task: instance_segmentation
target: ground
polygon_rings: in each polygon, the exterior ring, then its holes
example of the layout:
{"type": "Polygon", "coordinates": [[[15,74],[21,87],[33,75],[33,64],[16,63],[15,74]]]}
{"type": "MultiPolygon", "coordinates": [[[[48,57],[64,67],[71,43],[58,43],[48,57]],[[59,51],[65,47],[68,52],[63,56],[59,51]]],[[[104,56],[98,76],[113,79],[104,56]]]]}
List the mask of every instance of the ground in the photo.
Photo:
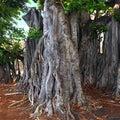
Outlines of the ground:
{"type": "MultiPolygon", "coordinates": [[[[120,100],[115,100],[111,98],[111,94],[113,93],[108,92],[106,93],[102,91],[96,90],[98,89],[93,89],[92,87],[88,89],[88,87],[84,87],[84,92],[86,95],[89,102],[89,103],[88,111],[84,110],[87,108],[83,107],[79,107],[75,105],[71,105],[74,111],[71,112],[76,116],[76,120],[120,120],[120,100]],[[89,111],[90,108],[91,111],[89,111]]],[[[27,97],[19,92],[15,92],[15,90],[14,89],[16,84],[14,83],[15,84],[0,85],[0,120],[33,120],[29,117],[31,113],[29,112],[24,113],[25,110],[30,106],[28,100],[26,99],[27,97]]],[[[56,114],[52,117],[47,118],[45,115],[40,116],[39,119],[35,119],[38,120],[63,120],[62,116],[59,116],[56,114]]]]}

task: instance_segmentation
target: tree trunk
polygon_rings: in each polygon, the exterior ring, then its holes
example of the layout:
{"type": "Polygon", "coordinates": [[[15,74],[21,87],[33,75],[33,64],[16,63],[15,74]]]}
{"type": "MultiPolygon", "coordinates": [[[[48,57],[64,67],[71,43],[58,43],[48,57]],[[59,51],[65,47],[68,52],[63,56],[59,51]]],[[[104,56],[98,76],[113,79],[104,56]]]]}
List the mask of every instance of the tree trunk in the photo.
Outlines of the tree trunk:
{"type": "MultiPolygon", "coordinates": [[[[91,32],[90,29],[86,29],[89,27],[88,22],[89,18],[87,17],[85,21],[84,21],[87,27],[81,30],[80,27],[79,19],[80,14],[76,12],[67,14],[66,15],[61,4],[57,2],[55,3],[49,1],[51,0],[45,0],[44,7],[43,30],[43,36],[37,44],[29,39],[27,40],[26,45],[24,75],[22,81],[28,85],[28,94],[29,100],[33,106],[37,107],[35,111],[30,117],[35,117],[39,115],[42,111],[43,106],[45,106],[45,111],[48,116],[53,114],[53,112],[57,111],[62,114],[66,115],[67,120],[70,118],[75,119],[71,112],[70,107],[70,102],[72,101],[80,105],[85,103],[85,98],[82,90],[81,83],[82,82],[89,85],[92,84],[98,88],[110,88],[117,87],[116,97],[120,92],[119,83],[120,85],[119,73],[118,69],[120,54],[119,52],[120,50],[118,45],[120,41],[119,40],[120,37],[119,32],[119,23],[112,18],[108,17],[102,17],[94,22],[97,24],[104,23],[102,24],[107,24],[108,30],[107,32],[100,32],[96,38],[96,32],[91,32]],[[102,52],[100,52],[100,48],[101,36],[103,41],[103,45],[102,52]]],[[[39,29],[40,21],[36,18],[40,18],[36,13],[34,8],[32,8],[25,18],[29,26],[38,27],[39,29]]]]}
{"type": "Polygon", "coordinates": [[[119,98],[120,100],[120,23],[118,26],[118,69],[117,73],[118,71],[117,78],[117,85],[116,94],[116,98],[119,98]]]}
{"type": "Polygon", "coordinates": [[[118,22],[113,18],[104,16],[95,21],[94,20],[94,24],[102,24],[106,25],[108,30],[106,32],[102,32],[102,35],[101,32],[96,36],[98,37],[94,37],[95,32],[92,32],[92,38],[91,35],[91,31],[89,31],[89,27],[86,26],[82,31],[82,37],[80,49],[80,67],[82,71],[83,77],[83,83],[88,85],[92,85],[91,84],[98,88],[106,90],[108,87],[110,90],[114,90],[113,92],[115,93],[115,89],[117,88],[117,96],[119,93],[119,72],[119,68],[120,50],[119,46],[120,38],[119,40],[120,36],[119,32],[120,30],[119,22],[118,22]],[[100,43],[102,39],[103,41],[102,54],[100,51],[100,43]]]}
{"type": "MultiPolygon", "coordinates": [[[[43,36],[39,42],[34,53],[34,51],[31,52],[35,54],[31,58],[33,59],[26,57],[29,55],[26,55],[25,59],[31,60],[30,64],[27,67],[27,63],[25,62],[26,71],[25,74],[27,75],[27,79],[23,80],[28,80],[29,86],[29,99],[32,105],[38,104],[37,105],[37,107],[32,117],[36,117],[44,105],[46,106],[45,111],[48,115],[52,115],[54,110],[66,115],[68,120],[70,116],[73,119],[75,119],[71,112],[70,107],[70,102],[71,100],[76,103],[80,105],[84,103],[85,101],[81,85],[81,75],[79,65],[79,55],[78,50],[80,35],[79,23],[78,18],[79,20],[79,15],[78,13],[74,13],[67,15],[65,14],[61,4],[58,3],[54,4],[49,1],[50,0],[45,0],[44,7],[43,32],[43,36]],[[29,70],[29,74],[27,73],[29,70]]],[[[27,54],[31,51],[25,51],[28,52],[27,54]]]]}
{"type": "Polygon", "coordinates": [[[0,83],[5,83],[5,70],[4,72],[3,66],[0,65],[0,83]]]}
{"type": "MultiPolygon", "coordinates": [[[[30,69],[32,61],[33,58],[34,60],[34,53],[36,49],[38,42],[38,40],[31,38],[28,37],[26,43],[25,41],[25,46],[24,61],[24,70],[22,78],[21,78],[18,87],[17,85],[17,90],[21,90],[24,91],[28,85],[29,84],[28,81],[29,83],[28,79],[32,76],[30,76],[30,69]]],[[[34,8],[31,8],[26,15],[23,16],[23,18],[29,27],[35,27],[33,28],[38,29],[42,27],[42,23],[41,25],[42,22],[41,13],[34,8]]],[[[37,62],[36,65],[37,66],[38,66],[37,62]]],[[[28,90],[25,91],[28,92],[28,90]]]]}
{"type": "Polygon", "coordinates": [[[11,62],[12,63],[9,62],[7,63],[6,63],[2,65],[0,65],[0,83],[5,84],[13,82],[14,79],[15,81],[15,78],[19,76],[19,74],[17,75],[14,73],[16,72],[14,66],[15,65],[11,62]]]}

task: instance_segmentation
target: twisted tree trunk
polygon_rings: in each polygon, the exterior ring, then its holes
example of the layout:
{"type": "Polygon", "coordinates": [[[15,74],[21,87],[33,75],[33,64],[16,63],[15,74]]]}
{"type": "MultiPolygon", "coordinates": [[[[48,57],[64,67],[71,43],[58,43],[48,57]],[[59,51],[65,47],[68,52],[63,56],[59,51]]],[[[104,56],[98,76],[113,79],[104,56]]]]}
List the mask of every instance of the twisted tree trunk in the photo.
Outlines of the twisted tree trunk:
{"type": "MultiPolygon", "coordinates": [[[[56,5],[52,4],[47,0],[46,0],[44,6],[44,34],[45,38],[41,40],[43,40],[44,47],[43,51],[43,55],[38,49],[39,56],[41,56],[41,71],[42,71],[40,80],[41,82],[40,87],[39,85],[40,90],[39,97],[39,104],[37,108],[37,110],[39,106],[39,108],[44,104],[46,104],[46,108],[45,110],[49,116],[53,114],[53,108],[63,114],[65,113],[64,109],[62,108],[66,107],[67,109],[67,117],[69,117],[69,115],[73,118],[74,118],[70,111],[70,97],[76,102],[80,104],[84,102],[84,98],[81,86],[81,81],[79,65],[78,43],[79,37],[79,32],[78,14],[75,13],[70,15],[65,15],[63,9],[60,4],[56,4],[56,5]]],[[[31,69],[32,80],[30,81],[34,81],[34,76],[33,72],[35,67],[34,64],[36,62],[33,62],[31,69]]],[[[37,114],[35,110],[34,116],[36,114],[37,114]]]]}
{"type": "MultiPolygon", "coordinates": [[[[45,111],[48,115],[52,115],[53,111],[57,111],[63,114],[67,115],[68,120],[70,116],[74,119],[75,119],[71,112],[70,107],[70,101],[73,100],[73,102],[80,104],[78,105],[84,104],[85,100],[81,86],[81,75],[79,66],[79,62],[78,43],[80,36],[80,32],[78,18],[79,20],[79,15],[78,13],[74,13],[67,15],[65,14],[61,4],[58,3],[54,4],[48,0],[45,0],[44,7],[43,32],[43,36],[40,40],[35,50],[36,51],[32,50],[32,52],[31,58],[28,58],[28,54],[31,50],[32,49],[29,49],[30,51],[26,51],[25,64],[25,73],[23,78],[24,80],[22,81],[28,81],[29,85],[29,99],[32,105],[36,105],[37,106],[35,111],[32,117],[36,117],[40,112],[44,104],[46,106],[45,111]],[[29,65],[28,66],[28,61],[30,61],[29,65]]],[[[32,20],[34,19],[33,17],[32,20]]]]}
{"type": "MultiPolygon", "coordinates": [[[[39,115],[42,111],[43,106],[45,106],[45,111],[48,115],[52,115],[56,111],[66,115],[68,120],[70,118],[75,119],[71,112],[70,107],[70,101],[73,101],[75,103],[80,104],[85,102],[85,98],[82,90],[81,83],[82,82],[85,84],[92,84],[99,88],[112,88],[115,86],[117,89],[116,96],[119,96],[120,89],[119,86],[120,83],[118,67],[119,63],[119,52],[120,50],[118,46],[120,37],[119,32],[119,23],[110,17],[102,17],[97,21],[93,21],[98,24],[100,23],[107,24],[108,30],[107,32],[102,33],[103,45],[103,53],[100,53],[101,32],[97,37],[94,37],[95,33],[96,32],[92,32],[92,38],[90,29],[87,29],[89,26],[81,30],[80,27],[79,19],[80,14],[76,12],[77,13],[73,13],[65,14],[62,5],[58,2],[54,3],[49,0],[45,0],[44,7],[43,30],[43,35],[41,39],[37,42],[33,41],[28,38],[26,45],[24,75],[22,79],[23,83],[27,83],[28,89],[28,94],[29,100],[33,106],[37,107],[35,111],[31,117],[35,117],[39,115]]],[[[28,22],[28,25],[36,28],[40,28],[41,23],[39,18],[40,12],[39,15],[33,7],[24,19],[28,22]]],[[[86,25],[89,18],[88,17],[85,22],[86,25]]]]}

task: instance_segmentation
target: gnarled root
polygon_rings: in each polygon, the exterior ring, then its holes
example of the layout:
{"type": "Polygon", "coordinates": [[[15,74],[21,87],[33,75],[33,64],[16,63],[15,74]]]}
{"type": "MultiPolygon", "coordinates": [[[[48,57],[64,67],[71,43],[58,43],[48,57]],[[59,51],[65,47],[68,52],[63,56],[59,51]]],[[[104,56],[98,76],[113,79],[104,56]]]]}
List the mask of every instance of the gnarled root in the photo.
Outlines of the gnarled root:
{"type": "Polygon", "coordinates": [[[34,113],[30,115],[30,118],[35,118],[42,114],[42,107],[45,103],[46,102],[43,103],[38,105],[37,108],[36,108],[34,113]]]}
{"type": "Polygon", "coordinates": [[[69,102],[67,103],[67,107],[66,118],[67,120],[71,120],[69,119],[75,120],[75,118],[73,114],[71,113],[70,106],[69,102]]]}
{"type": "Polygon", "coordinates": [[[63,106],[63,100],[61,96],[57,95],[54,97],[54,99],[53,106],[55,110],[56,111],[60,113],[60,114],[64,114],[65,112],[63,106]]]}

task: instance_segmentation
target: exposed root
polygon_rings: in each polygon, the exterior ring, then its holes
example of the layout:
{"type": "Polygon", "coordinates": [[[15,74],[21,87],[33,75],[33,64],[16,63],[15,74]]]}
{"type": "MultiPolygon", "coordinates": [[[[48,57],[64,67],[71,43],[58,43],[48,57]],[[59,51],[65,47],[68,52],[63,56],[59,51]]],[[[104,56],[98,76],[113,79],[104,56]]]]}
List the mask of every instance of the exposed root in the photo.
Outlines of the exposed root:
{"type": "Polygon", "coordinates": [[[75,118],[73,114],[72,114],[70,110],[68,110],[67,113],[67,120],[71,120],[69,119],[75,120],[75,118]]]}
{"type": "Polygon", "coordinates": [[[34,113],[30,115],[30,118],[35,118],[42,114],[42,110],[43,112],[42,107],[46,102],[43,103],[37,106],[37,108],[36,108],[34,113]]]}
{"type": "Polygon", "coordinates": [[[35,120],[40,120],[38,116],[35,120]]]}
{"type": "Polygon", "coordinates": [[[97,116],[91,112],[89,112],[87,113],[96,119],[94,120],[103,120],[103,119],[97,116]]]}
{"type": "Polygon", "coordinates": [[[32,83],[33,83],[31,78],[30,80],[29,78],[29,83],[30,87],[28,95],[29,100],[32,106],[34,103],[34,92],[33,94],[34,88],[32,87],[34,87],[32,83]]]}
{"type": "Polygon", "coordinates": [[[63,105],[63,100],[61,96],[57,95],[54,97],[54,99],[53,106],[55,110],[56,111],[63,115],[64,114],[65,114],[64,108],[62,107],[63,105]]]}
{"type": "Polygon", "coordinates": [[[72,111],[73,115],[74,113],[75,119],[76,120],[89,120],[85,117],[86,116],[81,113],[77,113],[79,112],[72,111]]]}
{"type": "Polygon", "coordinates": [[[66,104],[67,109],[66,114],[66,120],[72,120],[70,119],[75,120],[75,116],[71,113],[70,104],[68,100],[66,104]]]}
{"type": "Polygon", "coordinates": [[[53,112],[51,100],[49,100],[46,105],[45,114],[46,112],[47,116],[52,116],[53,114],[53,112]]]}
{"type": "Polygon", "coordinates": [[[30,108],[27,107],[24,109],[23,110],[20,114],[23,115],[21,114],[25,114],[29,112],[34,112],[36,107],[35,105],[33,106],[28,107],[30,108]]]}
{"type": "MultiPolygon", "coordinates": [[[[115,99],[118,100],[120,100],[120,88],[119,89],[117,88],[115,99]]],[[[120,85],[118,86],[120,87],[120,85]]],[[[119,82],[119,84],[120,84],[120,83],[119,82]]]]}
{"type": "Polygon", "coordinates": [[[44,32],[47,31],[38,43],[30,64],[29,69],[30,74],[28,78],[29,90],[28,96],[31,103],[34,106],[35,103],[40,103],[40,104],[36,106],[34,113],[30,115],[30,118],[35,118],[43,112],[43,108],[45,107],[45,114],[46,112],[49,117],[53,114],[53,110],[58,112],[63,115],[69,120],[70,119],[75,120],[75,118],[70,109],[70,96],[74,95],[74,90],[76,90],[76,93],[75,98],[78,104],[82,103],[82,105],[85,101],[82,90],[81,85],[81,81],[79,67],[79,58],[77,46],[78,46],[76,42],[78,40],[77,36],[78,32],[78,24],[77,17],[74,22],[73,20],[75,26],[73,26],[74,30],[73,30],[75,34],[74,35],[75,39],[74,37],[72,40],[70,32],[72,28],[67,20],[69,17],[64,14],[64,11],[61,7],[59,10],[58,6],[51,5],[51,1],[47,0],[45,0],[45,8],[44,8],[46,13],[44,17],[44,32]],[[49,19],[48,15],[52,17],[49,19]],[[58,34],[61,33],[61,35],[58,34]],[[51,9],[54,8],[56,9],[51,9]],[[58,17],[55,16],[57,15],[58,17]],[[53,17],[54,19],[51,18],[53,17]],[[59,30],[57,29],[60,28],[59,30]]]}
{"type": "Polygon", "coordinates": [[[26,103],[27,101],[28,103],[28,98],[25,98],[19,101],[14,102],[7,107],[9,108],[14,106],[18,106],[19,105],[20,106],[26,103]]]}
{"type": "Polygon", "coordinates": [[[13,93],[6,93],[5,96],[8,96],[13,95],[24,94],[21,92],[15,92],[13,93]]]}

